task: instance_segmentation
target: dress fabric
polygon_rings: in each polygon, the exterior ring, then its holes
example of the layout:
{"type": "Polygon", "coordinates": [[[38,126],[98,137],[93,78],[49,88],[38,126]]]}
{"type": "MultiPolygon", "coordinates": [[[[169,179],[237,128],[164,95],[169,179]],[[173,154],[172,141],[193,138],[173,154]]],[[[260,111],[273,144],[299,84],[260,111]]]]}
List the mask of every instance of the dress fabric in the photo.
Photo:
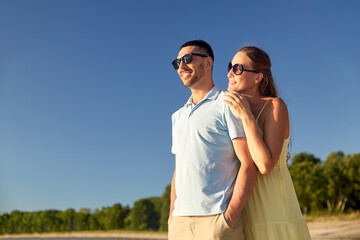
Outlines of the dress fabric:
{"type": "Polygon", "coordinates": [[[306,240],[311,239],[309,231],[305,220],[301,212],[291,177],[287,165],[287,155],[289,138],[284,140],[281,153],[279,159],[274,168],[270,173],[263,175],[259,173],[252,194],[244,208],[244,218],[245,240],[306,240]]]}

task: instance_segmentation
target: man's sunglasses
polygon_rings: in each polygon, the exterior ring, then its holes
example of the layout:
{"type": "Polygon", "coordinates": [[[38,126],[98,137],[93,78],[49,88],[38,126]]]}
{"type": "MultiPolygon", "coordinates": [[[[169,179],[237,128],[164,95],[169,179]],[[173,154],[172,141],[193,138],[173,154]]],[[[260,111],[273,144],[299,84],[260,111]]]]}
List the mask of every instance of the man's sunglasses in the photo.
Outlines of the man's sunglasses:
{"type": "Polygon", "coordinates": [[[234,74],[237,75],[241,75],[243,71],[254,72],[254,73],[258,73],[260,72],[256,71],[244,69],[243,65],[239,64],[234,64],[233,66],[231,62],[229,62],[228,67],[228,72],[232,69],[234,74]]]}
{"type": "Polygon", "coordinates": [[[209,57],[206,55],[195,53],[190,53],[188,54],[187,54],[180,58],[176,59],[173,61],[172,62],[173,67],[177,70],[180,66],[181,61],[183,61],[184,64],[188,64],[192,62],[192,57],[193,55],[203,57],[209,57]]]}

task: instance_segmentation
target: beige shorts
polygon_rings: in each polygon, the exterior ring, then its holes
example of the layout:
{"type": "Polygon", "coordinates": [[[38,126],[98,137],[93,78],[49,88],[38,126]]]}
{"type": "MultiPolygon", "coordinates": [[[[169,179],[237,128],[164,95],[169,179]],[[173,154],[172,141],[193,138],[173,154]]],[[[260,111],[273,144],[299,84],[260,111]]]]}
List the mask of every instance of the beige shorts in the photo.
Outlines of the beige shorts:
{"type": "Polygon", "coordinates": [[[195,216],[191,217],[171,216],[168,221],[168,239],[171,240],[244,240],[244,230],[243,225],[242,214],[239,218],[233,230],[231,227],[230,228],[226,221],[223,213],[209,216],[195,216]]]}

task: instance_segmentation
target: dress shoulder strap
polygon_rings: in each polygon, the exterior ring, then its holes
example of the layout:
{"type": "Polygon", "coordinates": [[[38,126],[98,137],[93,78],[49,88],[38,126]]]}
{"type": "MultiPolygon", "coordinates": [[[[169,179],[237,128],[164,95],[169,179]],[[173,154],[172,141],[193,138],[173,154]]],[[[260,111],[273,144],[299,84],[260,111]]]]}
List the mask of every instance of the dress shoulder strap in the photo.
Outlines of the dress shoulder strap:
{"type": "Polygon", "coordinates": [[[271,99],[267,100],[261,110],[256,119],[256,123],[257,122],[260,116],[265,108],[267,104],[270,100],[271,99]]]}

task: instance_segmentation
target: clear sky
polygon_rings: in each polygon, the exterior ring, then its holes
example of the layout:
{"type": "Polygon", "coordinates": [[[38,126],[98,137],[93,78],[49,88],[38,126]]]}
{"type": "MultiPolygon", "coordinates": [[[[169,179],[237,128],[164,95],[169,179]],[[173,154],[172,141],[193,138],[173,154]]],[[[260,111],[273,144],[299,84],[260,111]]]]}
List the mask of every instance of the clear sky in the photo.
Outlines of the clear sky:
{"type": "Polygon", "coordinates": [[[34,1],[0,0],[0,213],[16,210],[29,211],[52,209],[85,208],[95,209],[119,203],[131,206],[137,199],[162,195],[172,176],[175,160],[171,152],[171,114],[184,105],[191,92],[183,86],[171,63],[177,56],[180,45],[189,40],[204,39],[212,45],[215,54],[214,83],[226,91],[227,84],[227,65],[237,50],[246,44],[255,44],[268,52],[273,62],[273,73],[281,96],[287,104],[291,117],[292,145],[290,153],[309,152],[324,161],[330,152],[341,150],[346,154],[360,153],[360,43],[360,0],[290,1],[113,1],[34,1]]]}

